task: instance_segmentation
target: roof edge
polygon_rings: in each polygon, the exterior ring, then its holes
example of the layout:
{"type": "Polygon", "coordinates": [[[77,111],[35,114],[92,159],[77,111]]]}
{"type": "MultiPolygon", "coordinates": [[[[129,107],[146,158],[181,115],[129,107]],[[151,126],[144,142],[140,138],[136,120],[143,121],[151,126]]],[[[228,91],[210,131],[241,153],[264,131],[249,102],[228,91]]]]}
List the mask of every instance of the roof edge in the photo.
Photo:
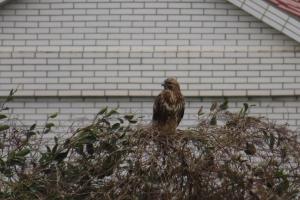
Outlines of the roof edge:
{"type": "Polygon", "coordinates": [[[2,6],[11,0],[3,0],[1,1],[0,2],[0,6],[2,6]]]}
{"type": "Polygon", "coordinates": [[[267,2],[263,0],[227,0],[227,1],[240,8],[244,11],[260,20],[261,21],[275,29],[291,38],[296,41],[300,43],[300,22],[294,18],[290,16],[281,10],[273,6],[272,4],[267,2]]]}

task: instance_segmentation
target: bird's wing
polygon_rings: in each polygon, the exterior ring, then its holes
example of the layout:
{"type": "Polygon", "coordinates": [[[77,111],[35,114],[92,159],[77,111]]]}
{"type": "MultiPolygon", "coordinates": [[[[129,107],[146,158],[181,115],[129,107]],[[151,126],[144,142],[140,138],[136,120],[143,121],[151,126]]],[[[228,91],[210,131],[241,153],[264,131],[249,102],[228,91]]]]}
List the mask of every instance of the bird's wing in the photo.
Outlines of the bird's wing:
{"type": "Polygon", "coordinates": [[[168,98],[170,94],[168,92],[162,91],[156,98],[154,102],[153,109],[153,116],[152,120],[155,121],[162,123],[165,123],[167,121],[169,112],[167,106],[166,108],[168,98]]]}
{"type": "Polygon", "coordinates": [[[182,102],[180,102],[178,111],[177,112],[177,124],[178,126],[181,121],[184,115],[185,107],[185,102],[183,98],[182,102]]]}

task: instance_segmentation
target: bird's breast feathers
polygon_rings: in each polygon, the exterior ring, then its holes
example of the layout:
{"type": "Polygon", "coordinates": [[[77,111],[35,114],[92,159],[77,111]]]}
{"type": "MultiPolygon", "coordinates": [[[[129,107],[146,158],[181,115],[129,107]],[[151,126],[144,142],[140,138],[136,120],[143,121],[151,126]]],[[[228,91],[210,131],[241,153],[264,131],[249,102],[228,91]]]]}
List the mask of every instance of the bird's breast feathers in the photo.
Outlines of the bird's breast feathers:
{"type": "Polygon", "coordinates": [[[166,110],[171,111],[177,110],[181,108],[182,107],[183,99],[181,93],[174,92],[172,91],[167,91],[169,90],[162,92],[161,95],[162,104],[165,108],[166,110]]]}

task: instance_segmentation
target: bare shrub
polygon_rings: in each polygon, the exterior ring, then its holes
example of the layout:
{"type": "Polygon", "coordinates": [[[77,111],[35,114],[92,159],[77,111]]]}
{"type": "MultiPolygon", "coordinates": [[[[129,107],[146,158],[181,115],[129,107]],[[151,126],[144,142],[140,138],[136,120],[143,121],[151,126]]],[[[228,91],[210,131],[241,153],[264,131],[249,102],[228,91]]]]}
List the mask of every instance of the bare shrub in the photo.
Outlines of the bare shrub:
{"type": "MultiPolygon", "coordinates": [[[[297,139],[297,133],[290,130],[285,126],[280,126],[269,122],[265,119],[248,116],[249,105],[245,103],[239,114],[227,111],[227,100],[220,105],[213,104],[209,113],[205,114],[199,111],[199,124],[195,129],[179,130],[172,134],[165,134],[157,131],[155,127],[145,127],[133,126],[137,121],[134,115],[120,115],[117,110],[105,108],[100,111],[90,125],[76,130],[71,137],[60,139],[54,138],[54,145],[49,146],[40,144],[38,138],[51,131],[52,123],[46,123],[44,130],[36,130],[35,124],[29,128],[18,128],[5,125],[6,116],[3,112],[4,105],[0,113],[1,123],[0,130],[0,199],[134,199],[295,199],[299,198],[300,181],[299,177],[300,145],[297,139]]],[[[52,114],[48,119],[55,118],[58,114],[52,114]]]]}

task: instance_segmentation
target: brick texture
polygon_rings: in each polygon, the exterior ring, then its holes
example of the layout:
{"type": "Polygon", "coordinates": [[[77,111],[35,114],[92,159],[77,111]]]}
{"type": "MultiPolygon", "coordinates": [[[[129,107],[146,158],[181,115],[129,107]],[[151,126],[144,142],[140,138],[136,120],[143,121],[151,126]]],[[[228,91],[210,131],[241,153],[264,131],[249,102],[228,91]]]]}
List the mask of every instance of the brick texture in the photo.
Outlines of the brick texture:
{"type": "Polygon", "coordinates": [[[160,83],[168,76],[174,76],[178,78],[184,94],[187,98],[187,110],[181,127],[197,124],[197,110],[202,104],[207,110],[212,101],[221,100],[219,96],[235,96],[231,100],[231,110],[239,110],[243,102],[249,102],[258,105],[250,111],[255,115],[265,115],[273,120],[286,121],[293,127],[299,127],[300,63],[300,45],[295,39],[299,33],[294,25],[300,23],[296,20],[276,13],[268,6],[268,12],[256,18],[247,13],[260,14],[263,8],[254,1],[231,0],[239,8],[224,0],[54,0],[13,0],[0,8],[0,96],[6,96],[11,88],[18,88],[17,99],[11,104],[13,117],[18,117],[28,125],[37,122],[41,125],[50,113],[60,112],[57,124],[67,129],[74,121],[78,125],[87,123],[99,109],[107,105],[111,107],[120,107],[121,112],[132,112],[144,117],[147,123],[151,118],[153,96],[157,95],[161,89],[160,83]],[[290,36],[285,36],[281,31],[290,36]],[[275,23],[273,19],[278,19],[275,23]]]}
{"type": "Polygon", "coordinates": [[[291,39],[224,0],[201,1],[142,1],[126,0],[122,1],[90,0],[85,1],[71,0],[67,1],[59,0],[27,1],[18,0],[9,2],[0,9],[0,77],[1,81],[0,90],[0,95],[5,96],[9,89],[19,87],[19,96],[129,96],[153,96],[157,94],[161,81],[167,76],[175,76],[180,80],[184,94],[190,96],[212,96],[295,95],[299,95],[300,91],[299,73],[300,63],[299,53],[300,49],[299,43],[291,39]]]}

